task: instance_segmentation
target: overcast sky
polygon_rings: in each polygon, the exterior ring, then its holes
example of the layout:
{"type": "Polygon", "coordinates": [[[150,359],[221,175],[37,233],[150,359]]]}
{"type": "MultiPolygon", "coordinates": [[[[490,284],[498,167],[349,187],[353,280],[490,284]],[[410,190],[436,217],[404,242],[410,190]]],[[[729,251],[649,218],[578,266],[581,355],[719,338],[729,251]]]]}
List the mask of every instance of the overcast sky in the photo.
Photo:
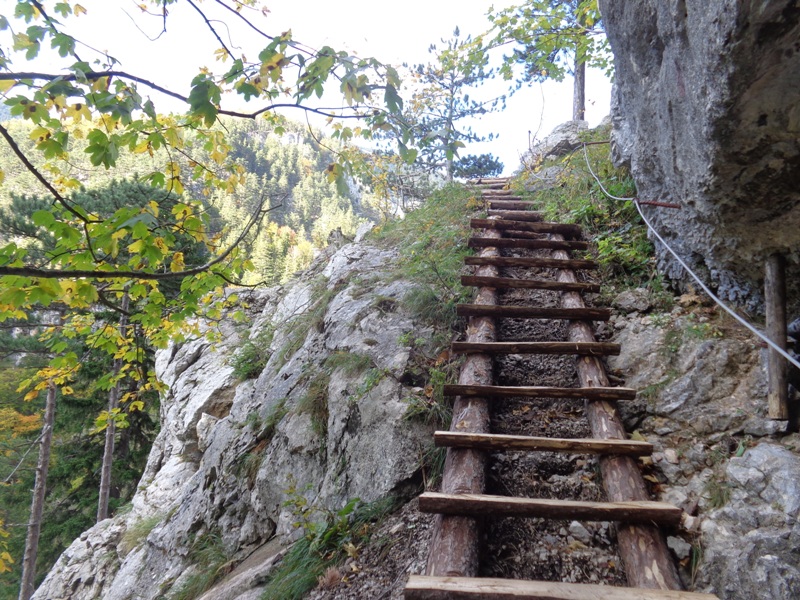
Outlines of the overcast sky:
{"type": "MultiPolygon", "coordinates": [[[[369,0],[277,0],[266,4],[270,10],[265,17],[255,14],[259,26],[270,34],[292,29],[294,38],[316,48],[326,44],[363,56],[371,56],[392,64],[425,62],[429,59],[428,46],[452,35],[457,25],[463,35],[482,33],[490,25],[485,15],[492,3],[473,0],[408,0],[392,3],[369,0]]],[[[144,35],[157,36],[161,20],[142,21],[142,14],[134,0],[79,0],[89,13],[86,17],[68,20],[71,26],[96,24],[90,28],[69,29],[80,39],[90,41],[98,50],[108,50],[121,61],[123,70],[146,75],[164,86],[185,86],[200,66],[214,66],[213,50],[219,46],[195,12],[186,3],[171,6],[166,34],[151,44],[144,35]],[[98,18],[105,26],[96,27],[98,18]]],[[[561,83],[532,84],[512,96],[504,112],[486,115],[472,126],[479,134],[497,133],[500,137],[492,142],[470,146],[463,153],[491,152],[505,163],[507,174],[518,168],[520,155],[528,146],[530,136],[543,137],[557,125],[571,118],[572,100],[572,83],[570,79],[561,83]]],[[[600,74],[589,72],[587,89],[587,120],[594,126],[609,111],[610,83],[600,74]]],[[[231,30],[233,40],[242,40],[243,51],[248,54],[249,41],[253,42],[252,54],[259,52],[264,40],[249,40],[243,31],[231,30]]],[[[0,14],[9,14],[14,6],[13,0],[0,0],[0,14]]],[[[204,10],[213,10],[214,3],[206,1],[199,4],[204,10]]],[[[502,1],[493,3],[496,8],[514,3],[502,1]]],[[[502,93],[504,84],[497,82],[497,92],[502,93]]]]}

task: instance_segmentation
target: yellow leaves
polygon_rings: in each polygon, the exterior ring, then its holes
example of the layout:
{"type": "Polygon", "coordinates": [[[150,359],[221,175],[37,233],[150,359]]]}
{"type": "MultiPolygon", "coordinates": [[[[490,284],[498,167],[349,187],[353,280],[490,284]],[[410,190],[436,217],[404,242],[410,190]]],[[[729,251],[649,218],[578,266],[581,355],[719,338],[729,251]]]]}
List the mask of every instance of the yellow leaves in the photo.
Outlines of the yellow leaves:
{"type": "Polygon", "coordinates": [[[269,76],[274,83],[278,81],[280,78],[285,59],[285,55],[277,52],[261,63],[260,74],[263,76],[269,76]]]}
{"type": "Polygon", "coordinates": [[[1,168],[0,170],[0,185],[2,185],[5,180],[5,173],[1,168]]]}
{"type": "Polygon", "coordinates": [[[85,14],[87,14],[87,10],[81,5],[76,3],[73,7],[73,13],[76,17],[85,14]]]}
{"type": "Polygon", "coordinates": [[[214,51],[215,60],[219,62],[226,62],[230,56],[228,51],[224,48],[220,48],[214,51]]]}
{"type": "Polygon", "coordinates": [[[91,82],[91,90],[94,92],[100,92],[108,90],[110,83],[110,77],[101,77],[96,79],[91,82]]]}
{"type": "Polygon", "coordinates": [[[16,85],[16,81],[12,80],[2,80],[4,81],[0,81],[0,93],[2,93],[6,92],[16,85]]]}
{"type": "Polygon", "coordinates": [[[326,169],[326,175],[329,182],[334,182],[343,175],[343,170],[341,165],[337,163],[330,163],[326,169]]]}
{"type": "Polygon", "coordinates": [[[31,401],[37,398],[39,395],[40,390],[39,390],[33,389],[35,390],[31,390],[24,396],[23,400],[27,402],[31,401]]]}
{"type": "Polygon", "coordinates": [[[167,189],[172,192],[178,195],[182,195],[184,192],[184,188],[180,176],[181,168],[179,163],[172,161],[173,162],[168,162],[165,171],[166,175],[168,176],[167,189]]]}
{"type": "Polygon", "coordinates": [[[133,152],[136,154],[141,154],[147,151],[151,157],[155,154],[154,153],[151,141],[147,140],[143,140],[134,147],[133,152]]]}
{"type": "Polygon", "coordinates": [[[76,308],[89,308],[98,298],[98,294],[96,289],[90,282],[83,280],[60,280],[63,295],[62,300],[71,307],[76,308]]]}
{"type": "Polygon", "coordinates": [[[173,256],[172,260],[170,264],[170,270],[173,272],[179,272],[185,269],[184,254],[181,252],[176,252],[173,256]]]}
{"type": "Polygon", "coordinates": [[[161,132],[166,142],[171,146],[177,148],[182,148],[184,144],[183,132],[176,127],[167,127],[161,132]]]}
{"type": "Polygon", "coordinates": [[[42,142],[51,137],[51,132],[49,129],[39,126],[35,126],[31,131],[29,135],[30,139],[37,142],[42,142]]]}
{"type": "MultiPolygon", "coordinates": [[[[12,569],[9,565],[15,563],[8,551],[2,551],[0,554],[0,573],[10,572],[12,569]]],[[[2,532],[7,534],[4,530],[0,530],[2,532]]]]}

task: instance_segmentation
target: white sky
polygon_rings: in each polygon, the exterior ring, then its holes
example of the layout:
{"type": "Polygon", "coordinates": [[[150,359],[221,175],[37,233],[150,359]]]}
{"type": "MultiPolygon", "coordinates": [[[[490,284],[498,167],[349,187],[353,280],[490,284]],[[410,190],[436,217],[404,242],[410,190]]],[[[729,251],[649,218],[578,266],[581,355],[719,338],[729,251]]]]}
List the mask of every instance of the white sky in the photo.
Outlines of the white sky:
{"type": "MultiPolygon", "coordinates": [[[[295,39],[313,47],[327,45],[394,64],[426,62],[429,58],[428,47],[451,35],[457,25],[463,35],[481,33],[490,26],[485,14],[493,3],[474,0],[405,0],[400,3],[380,2],[376,0],[277,0],[266,3],[270,12],[264,17],[255,13],[254,20],[263,31],[272,34],[291,29],[295,39]]],[[[77,19],[69,18],[70,32],[101,50],[106,50],[121,61],[123,70],[142,75],[177,91],[187,94],[189,82],[200,66],[214,67],[213,50],[219,47],[198,15],[186,3],[171,6],[166,35],[151,43],[133,24],[131,16],[142,26],[142,14],[134,0],[79,0],[89,13],[77,19]]],[[[543,137],[557,125],[571,118],[572,102],[572,78],[560,83],[534,84],[518,92],[510,99],[505,112],[486,115],[472,127],[479,134],[497,133],[500,137],[491,142],[470,145],[462,154],[492,153],[504,162],[508,174],[518,167],[520,154],[528,148],[529,136],[543,137]]],[[[587,80],[587,120],[594,126],[609,112],[610,83],[599,73],[590,71],[587,80]]],[[[245,54],[255,57],[263,46],[263,38],[249,37],[244,30],[231,29],[234,41],[240,40],[245,54]]],[[[142,29],[152,35],[159,33],[161,20],[151,19],[142,29]]],[[[14,0],[0,0],[0,14],[10,15],[14,0]]],[[[206,0],[198,5],[211,14],[224,15],[214,10],[214,2],[206,0]]],[[[495,8],[515,3],[497,0],[495,8]]],[[[157,107],[165,111],[165,105],[157,102],[157,107]]],[[[226,22],[236,21],[229,13],[226,22]]],[[[500,94],[504,84],[497,83],[500,94]]],[[[17,63],[16,69],[28,68],[17,63]]]]}

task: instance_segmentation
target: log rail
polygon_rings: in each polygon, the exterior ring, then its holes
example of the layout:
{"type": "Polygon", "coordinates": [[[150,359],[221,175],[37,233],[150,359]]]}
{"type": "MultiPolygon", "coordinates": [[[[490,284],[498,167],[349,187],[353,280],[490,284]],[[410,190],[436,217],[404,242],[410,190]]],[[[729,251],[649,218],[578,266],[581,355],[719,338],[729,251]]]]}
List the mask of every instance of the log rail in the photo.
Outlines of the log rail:
{"type": "Polygon", "coordinates": [[[508,190],[508,179],[485,179],[474,182],[482,192],[489,218],[471,220],[471,226],[484,232],[469,239],[469,246],[479,250],[477,257],[468,257],[465,263],[475,267],[474,275],[462,277],[462,283],[478,288],[475,303],[458,306],[458,314],[469,318],[466,342],[454,342],[450,351],[467,355],[457,384],[445,386],[445,394],[455,396],[450,432],[435,432],[435,445],[448,448],[440,493],[424,492],[419,499],[420,510],[436,514],[425,576],[411,576],[404,591],[406,600],[515,598],[581,600],[685,599],[711,600],[715,595],[684,592],[672,557],[667,547],[663,527],[678,527],[684,515],[680,509],[665,503],[651,501],[636,459],[653,451],[650,443],[628,440],[615,406],[617,400],[634,398],[635,390],[610,386],[601,357],[619,352],[619,345],[596,342],[591,321],[609,319],[609,310],[586,307],[580,292],[598,292],[599,286],[578,281],[575,270],[597,268],[594,262],[570,257],[570,251],[588,249],[577,226],[542,222],[540,214],[529,210],[535,205],[508,190]],[[626,588],[573,583],[477,578],[482,517],[488,515],[527,518],[612,521],[616,523],[619,551],[630,587],[626,588]],[[489,453],[514,451],[561,452],[598,455],[608,502],[589,502],[486,495],[486,472],[489,453]],[[490,410],[497,398],[584,398],[592,438],[566,439],[494,434],[490,432],[490,410]],[[574,354],[580,387],[494,386],[492,357],[502,354],[574,354]],[[568,342],[497,342],[496,320],[504,318],[567,319],[568,342]],[[541,289],[560,292],[561,307],[511,306],[497,305],[498,289],[541,289]],[[557,279],[545,280],[537,273],[525,278],[500,277],[499,268],[556,269],[557,279]],[[502,248],[550,250],[551,258],[517,258],[500,256],[502,248]]]}

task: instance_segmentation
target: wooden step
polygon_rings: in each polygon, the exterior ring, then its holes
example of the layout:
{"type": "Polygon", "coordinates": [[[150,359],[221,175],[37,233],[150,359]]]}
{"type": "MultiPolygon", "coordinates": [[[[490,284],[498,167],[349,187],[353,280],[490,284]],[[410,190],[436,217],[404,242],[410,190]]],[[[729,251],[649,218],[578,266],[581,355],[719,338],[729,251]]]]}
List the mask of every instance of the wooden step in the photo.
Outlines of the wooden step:
{"type": "Polygon", "coordinates": [[[488,217],[499,217],[505,219],[519,221],[533,221],[537,222],[542,221],[542,213],[528,210],[488,210],[488,217]]]}
{"type": "Polygon", "coordinates": [[[490,451],[540,451],[563,452],[578,454],[594,454],[640,456],[646,456],[652,453],[653,448],[652,444],[643,441],[629,440],[574,438],[568,439],[495,434],[485,434],[445,431],[435,431],[434,436],[435,446],[474,449],[490,451]]]}
{"type": "Polygon", "coordinates": [[[498,277],[474,276],[461,276],[461,284],[465,286],[490,287],[497,289],[539,289],[555,291],[600,293],[600,284],[577,282],[565,282],[542,280],[521,279],[498,277]]]}
{"type": "Polygon", "coordinates": [[[589,243],[584,241],[569,241],[538,239],[511,239],[513,238],[500,239],[477,237],[472,237],[468,239],[468,247],[477,248],[491,247],[504,248],[539,249],[564,250],[587,250],[589,247],[589,243]]]}
{"type": "Polygon", "coordinates": [[[594,387],[572,388],[537,386],[503,386],[481,385],[467,385],[452,384],[443,386],[443,394],[447,396],[494,397],[568,398],[573,399],[586,399],[592,401],[632,400],[636,397],[636,389],[617,387],[594,387]]]}
{"type": "Polygon", "coordinates": [[[488,189],[484,189],[483,193],[484,197],[489,196],[500,196],[504,197],[511,196],[520,197],[511,190],[507,189],[499,189],[491,185],[488,189]]]}
{"type": "Polygon", "coordinates": [[[457,353],[515,354],[566,354],[586,356],[607,356],[620,354],[620,344],[604,342],[586,342],[580,343],[570,342],[454,342],[450,345],[452,352],[457,353]]]}
{"type": "Polygon", "coordinates": [[[616,587],[605,585],[585,584],[492,578],[438,577],[411,575],[404,590],[404,600],[606,600],[717,600],[716,595],[674,590],[616,587]]]}
{"type": "Polygon", "coordinates": [[[480,494],[448,494],[428,492],[419,495],[419,508],[422,512],[465,516],[522,517],[560,520],[615,521],[629,523],[643,523],[676,526],[681,522],[682,510],[668,503],[648,501],[612,502],[596,502],[542,499],[499,496],[480,494]]]}
{"type": "Polygon", "coordinates": [[[468,185],[478,186],[483,189],[503,189],[507,187],[511,180],[510,178],[482,178],[480,179],[467,181],[468,185]]]}
{"type": "Polygon", "coordinates": [[[524,267],[545,268],[568,269],[574,270],[581,269],[590,270],[598,268],[598,264],[594,261],[577,259],[571,259],[567,260],[537,257],[489,257],[467,256],[464,260],[465,264],[470,265],[489,265],[501,267],[524,267]]]}
{"type": "Polygon", "coordinates": [[[546,233],[540,233],[527,231],[507,230],[502,230],[501,233],[503,238],[530,239],[537,239],[535,240],[549,239],[546,233]]]}
{"type": "Polygon", "coordinates": [[[517,221],[502,219],[471,219],[470,226],[474,228],[525,231],[540,233],[556,233],[568,236],[579,237],[581,234],[581,229],[579,225],[555,223],[539,222],[517,221]]]}
{"type": "Polygon", "coordinates": [[[519,200],[505,200],[486,198],[482,198],[487,202],[490,209],[518,210],[523,211],[538,207],[539,203],[531,201],[519,200]]]}
{"type": "Polygon", "coordinates": [[[611,310],[606,308],[571,308],[549,307],[496,305],[460,304],[456,307],[458,316],[471,317],[469,316],[501,318],[529,318],[552,319],[607,321],[611,315],[611,310]]]}

